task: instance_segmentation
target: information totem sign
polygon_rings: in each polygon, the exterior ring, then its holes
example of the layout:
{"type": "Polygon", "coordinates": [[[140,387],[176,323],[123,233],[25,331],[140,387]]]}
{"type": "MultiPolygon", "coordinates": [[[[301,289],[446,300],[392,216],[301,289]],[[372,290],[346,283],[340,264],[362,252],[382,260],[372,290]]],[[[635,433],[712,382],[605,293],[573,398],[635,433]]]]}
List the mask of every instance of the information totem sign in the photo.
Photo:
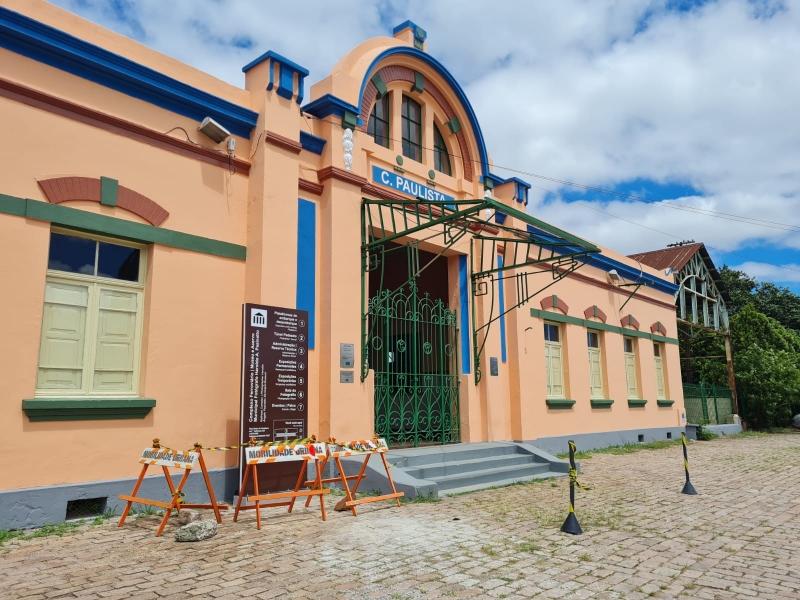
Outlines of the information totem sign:
{"type": "MultiPolygon", "coordinates": [[[[259,441],[280,442],[303,438],[308,435],[307,427],[308,320],[307,311],[247,303],[243,305],[240,440],[245,443],[252,439],[259,441]]],[[[275,463],[264,469],[259,479],[259,490],[269,491],[282,490],[292,487],[298,475],[298,463],[275,463]]],[[[240,454],[239,480],[241,483],[245,463],[243,450],[240,454]]],[[[246,490],[239,493],[251,493],[253,488],[246,490]]]]}

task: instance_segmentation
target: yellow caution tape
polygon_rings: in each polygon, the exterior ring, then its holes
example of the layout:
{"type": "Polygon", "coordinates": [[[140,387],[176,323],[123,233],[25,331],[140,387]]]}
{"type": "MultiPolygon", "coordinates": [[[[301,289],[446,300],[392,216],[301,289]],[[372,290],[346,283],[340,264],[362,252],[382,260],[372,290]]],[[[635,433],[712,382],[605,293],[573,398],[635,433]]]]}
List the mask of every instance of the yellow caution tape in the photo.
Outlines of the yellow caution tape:
{"type": "Polygon", "coordinates": [[[581,489],[587,491],[591,489],[589,486],[584,485],[578,481],[577,476],[577,469],[573,468],[570,468],[568,473],[571,482],[581,489]]]}
{"type": "Polygon", "coordinates": [[[298,445],[302,445],[317,442],[316,435],[300,439],[296,439],[285,441],[267,441],[251,440],[246,443],[226,446],[212,446],[206,447],[199,443],[195,443],[193,447],[186,450],[177,450],[164,445],[159,445],[159,448],[174,453],[181,453],[201,450],[214,451],[223,451],[238,450],[243,448],[259,446],[262,447],[271,447],[278,446],[288,448],[293,448],[298,445]]]}

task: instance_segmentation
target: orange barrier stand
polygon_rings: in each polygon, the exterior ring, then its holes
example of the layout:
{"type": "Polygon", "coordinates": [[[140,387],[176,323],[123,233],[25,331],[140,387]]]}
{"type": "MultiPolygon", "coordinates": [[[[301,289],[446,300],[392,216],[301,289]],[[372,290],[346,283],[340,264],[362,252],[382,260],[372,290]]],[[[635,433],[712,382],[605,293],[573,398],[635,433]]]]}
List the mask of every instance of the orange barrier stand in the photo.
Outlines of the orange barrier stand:
{"type": "MultiPolygon", "coordinates": [[[[363,440],[340,445],[335,443],[328,443],[328,458],[333,460],[338,475],[330,478],[320,479],[320,470],[324,465],[318,465],[316,478],[305,482],[306,487],[313,489],[318,488],[327,483],[341,483],[346,496],[335,505],[334,510],[339,511],[350,510],[355,517],[357,513],[357,506],[370,503],[395,499],[399,508],[400,504],[399,498],[404,496],[404,492],[397,492],[385,454],[389,450],[385,440],[379,437],[373,440],[363,440]],[[375,454],[380,455],[392,493],[375,496],[367,496],[357,500],[356,495],[365,474],[370,459],[375,454]],[[341,458],[363,454],[364,458],[357,475],[346,475],[341,458]],[[350,480],[356,480],[351,489],[349,484],[350,480]]],[[[307,507],[310,502],[310,497],[306,502],[307,507]]]]}
{"type": "Polygon", "coordinates": [[[320,474],[327,460],[326,444],[314,442],[307,444],[264,446],[252,446],[245,449],[246,466],[236,506],[233,521],[237,521],[240,510],[255,510],[257,529],[261,529],[260,509],[288,506],[287,512],[291,513],[297,497],[307,497],[306,507],[315,495],[319,497],[322,521],[328,520],[323,496],[330,493],[330,489],[324,489],[320,481],[320,474]],[[257,465],[287,461],[304,461],[293,489],[288,491],[261,494],[259,489],[257,465]],[[316,468],[316,488],[307,490],[301,489],[305,481],[308,464],[313,460],[316,468]],[[247,497],[248,504],[241,504],[250,479],[253,481],[254,494],[247,497]],[[261,501],[271,501],[283,500],[263,505],[261,501]]]}
{"type": "Polygon", "coordinates": [[[122,527],[134,503],[157,507],[163,509],[165,513],[155,535],[161,536],[173,510],[179,510],[183,508],[209,508],[213,509],[217,523],[222,523],[220,510],[228,510],[228,505],[218,503],[210,480],[200,444],[195,444],[192,451],[176,451],[166,448],[162,448],[158,439],[154,439],[152,447],[142,451],[139,461],[143,466],[130,495],[119,495],[118,497],[127,502],[117,527],[122,527]],[[166,502],[140,497],[137,494],[150,465],[161,466],[171,495],[171,500],[166,502]],[[208,504],[183,503],[182,499],[184,495],[183,490],[191,470],[199,463],[210,501],[208,504]],[[184,473],[177,487],[173,484],[169,468],[183,469],[184,473]]]}

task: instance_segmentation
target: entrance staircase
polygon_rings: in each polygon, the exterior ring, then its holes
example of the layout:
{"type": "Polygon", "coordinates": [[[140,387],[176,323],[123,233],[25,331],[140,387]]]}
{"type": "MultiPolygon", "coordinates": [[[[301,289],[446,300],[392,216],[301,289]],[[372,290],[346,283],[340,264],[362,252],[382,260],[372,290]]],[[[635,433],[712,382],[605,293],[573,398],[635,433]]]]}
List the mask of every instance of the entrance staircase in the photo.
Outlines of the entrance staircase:
{"type": "MultiPolygon", "coordinates": [[[[391,450],[386,457],[392,465],[392,475],[399,491],[404,491],[409,498],[420,496],[443,496],[539,479],[567,476],[569,463],[529,444],[513,442],[487,442],[458,444],[391,450]]],[[[378,469],[369,469],[366,481],[362,483],[361,490],[388,489],[387,482],[378,469]]]]}

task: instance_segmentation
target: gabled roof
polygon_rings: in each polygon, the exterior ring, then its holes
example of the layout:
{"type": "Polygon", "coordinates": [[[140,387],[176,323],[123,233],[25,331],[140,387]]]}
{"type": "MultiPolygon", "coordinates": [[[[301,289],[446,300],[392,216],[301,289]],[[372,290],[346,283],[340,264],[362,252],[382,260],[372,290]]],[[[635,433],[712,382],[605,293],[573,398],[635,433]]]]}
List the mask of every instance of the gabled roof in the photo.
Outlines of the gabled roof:
{"type": "MultiPolygon", "coordinates": [[[[698,251],[705,250],[703,243],[691,243],[683,245],[629,255],[629,257],[640,262],[663,272],[669,268],[675,273],[681,270],[698,251]]],[[[707,262],[709,267],[715,270],[709,258],[707,262]]],[[[704,258],[708,257],[707,252],[704,252],[704,258]]]]}
{"type": "Polygon", "coordinates": [[[651,267],[664,271],[671,267],[673,277],[677,277],[679,272],[698,251],[704,263],[709,272],[712,279],[717,285],[724,300],[730,301],[727,289],[721,281],[721,277],[703,242],[695,242],[687,244],[646,252],[629,255],[629,257],[651,267]]]}

